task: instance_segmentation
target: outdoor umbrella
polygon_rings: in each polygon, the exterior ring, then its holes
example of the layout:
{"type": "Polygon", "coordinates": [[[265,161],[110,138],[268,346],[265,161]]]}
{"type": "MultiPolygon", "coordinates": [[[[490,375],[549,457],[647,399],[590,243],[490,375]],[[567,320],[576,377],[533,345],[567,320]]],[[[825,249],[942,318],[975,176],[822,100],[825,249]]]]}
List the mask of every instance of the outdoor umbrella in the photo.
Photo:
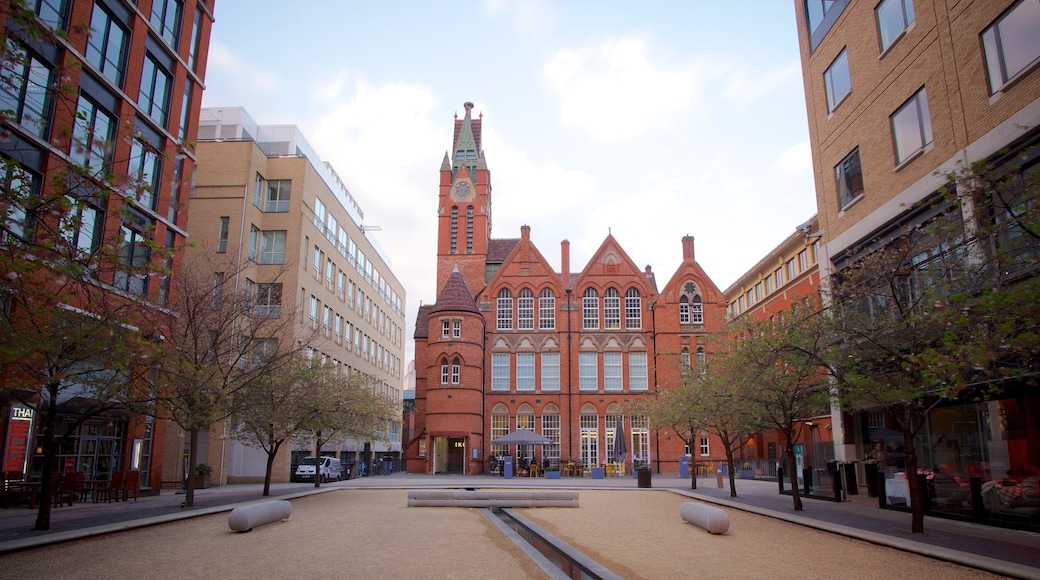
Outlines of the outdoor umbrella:
{"type": "Polygon", "coordinates": [[[542,445],[551,444],[552,440],[529,429],[518,429],[518,430],[501,437],[492,440],[492,444],[501,445],[542,445]]]}
{"type": "Polygon", "coordinates": [[[614,451],[615,461],[618,463],[624,463],[624,460],[627,453],[627,449],[624,435],[623,422],[623,417],[618,417],[616,424],[616,430],[614,438],[614,451]]]}

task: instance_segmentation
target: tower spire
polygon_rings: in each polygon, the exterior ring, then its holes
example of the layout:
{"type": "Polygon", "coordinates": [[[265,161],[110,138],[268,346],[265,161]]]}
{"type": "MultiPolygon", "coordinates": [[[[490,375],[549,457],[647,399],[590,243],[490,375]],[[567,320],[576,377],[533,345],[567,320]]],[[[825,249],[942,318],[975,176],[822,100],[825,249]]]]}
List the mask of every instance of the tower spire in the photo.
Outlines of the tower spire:
{"type": "Polygon", "coordinates": [[[471,176],[476,176],[477,162],[481,152],[480,144],[482,119],[472,120],[472,110],[474,106],[472,102],[464,103],[465,114],[461,121],[456,118],[455,136],[452,157],[452,165],[453,175],[457,175],[460,168],[465,165],[471,176]]]}

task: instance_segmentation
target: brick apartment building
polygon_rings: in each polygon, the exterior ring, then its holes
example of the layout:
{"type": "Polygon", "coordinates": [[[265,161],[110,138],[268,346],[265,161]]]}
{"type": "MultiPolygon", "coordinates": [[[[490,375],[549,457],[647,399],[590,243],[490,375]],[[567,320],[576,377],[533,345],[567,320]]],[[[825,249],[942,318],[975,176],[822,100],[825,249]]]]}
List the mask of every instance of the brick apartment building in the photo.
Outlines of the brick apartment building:
{"type": "Polygon", "coordinates": [[[686,451],[681,440],[634,411],[631,405],[677,383],[683,361],[701,360],[715,352],[708,335],[724,326],[726,299],[695,260],[693,237],[681,238],[682,264],[661,289],[651,268],[637,266],[611,234],[583,266],[572,270],[569,242],[562,240],[557,271],[530,239],[530,226],[521,227],[520,238],[491,238],[492,185],[481,145],[482,118],[473,118],[471,102],[465,104],[465,117],[455,119],[452,147],[441,165],[438,196],[437,300],[420,308],[415,331],[415,434],[405,447],[408,472],[480,474],[492,468],[489,458],[508,455],[545,466],[572,463],[589,468],[615,463],[615,439],[619,431],[625,442],[624,471],[631,474],[633,466],[646,465],[659,472],[679,472],[679,459],[686,451]],[[522,428],[531,429],[553,441],[546,445],[497,446],[491,441],[522,428]]]}
{"type": "MultiPolygon", "coordinates": [[[[985,159],[1025,182],[1036,177],[1040,150],[1040,0],[886,0],[870,2],[851,0],[795,0],[822,243],[818,261],[823,279],[842,270],[899,229],[928,222],[942,206],[939,192],[948,182],[943,174],[985,159]]],[[[1024,382],[1010,385],[980,401],[952,401],[934,408],[917,446],[922,466],[944,465],[965,482],[969,476],[1010,482],[1040,470],[1040,437],[1037,430],[1040,402],[1036,388],[1024,382]]],[[[883,415],[870,412],[844,416],[836,410],[832,416],[838,459],[861,457],[886,427],[883,415]]],[[[1017,252],[1014,265],[1000,272],[1002,285],[1035,275],[1040,252],[1035,242],[1012,246],[1016,233],[1006,228],[993,244],[1017,252]]],[[[968,239],[975,223],[999,224],[1003,214],[995,199],[964,199],[959,209],[968,239]]],[[[1004,509],[986,499],[987,513],[1035,519],[1040,507],[1027,507],[1032,513],[1004,509]]],[[[1035,196],[1020,207],[1035,207],[1035,196]]]]}
{"type": "MultiPolygon", "coordinates": [[[[75,235],[81,250],[93,252],[104,244],[118,244],[120,257],[136,267],[154,260],[150,245],[173,249],[175,258],[167,265],[176,271],[187,236],[187,197],[197,158],[194,148],[215,0],[46,0],[22,3],[36,14],[37,25],[53,33],[37,41],[16,34],[6,49],[19,58],[4,62],[4,84],[0,91],[0,107],[15,114],[4,122],[0,151],[8,171],[3,187],[11,187],[12,174],[40,195],[63,195],[56,187],[68,188],[79,230],[75,235]],[[81,166],[90,177],[73,185],[59,184],[52,177],[71,174],[69,165],[81,166]],[[132,194],[119,189],[126,178],[141,177],[143,187],[132,194]],[[85,190],[108,192],[87,196],[85,190]]],[[[165,458],[161,444],[166,422],[126,413],[112,413],[84,421],[59,452],[59,469],[83,471],[89,479],[109,479],[114,471],[138,470],[142,493],[158,493],[165,458]]],[[[4,444],[5,471],[26,472],[26,477],[39,477],[42,461],[33,437],[38,425],[32,409],[5,397],[0,403],[0,435],[4,444]]],[[[124,298],[146,301],[160,308],[170,302],[168,277],[114,273],[97,281],[124,298]]],[[[4,31],[27,30],[8,20],[10,4],[3,2],[4,31]]],[[[75,425],[75,408],[59,407],[67,419],[75,425]]],[[[67,304],[71,307],[90,312],[91,304],[67,304]]],[[[15,215],[5,206],[2,219],[15,215]]]]}

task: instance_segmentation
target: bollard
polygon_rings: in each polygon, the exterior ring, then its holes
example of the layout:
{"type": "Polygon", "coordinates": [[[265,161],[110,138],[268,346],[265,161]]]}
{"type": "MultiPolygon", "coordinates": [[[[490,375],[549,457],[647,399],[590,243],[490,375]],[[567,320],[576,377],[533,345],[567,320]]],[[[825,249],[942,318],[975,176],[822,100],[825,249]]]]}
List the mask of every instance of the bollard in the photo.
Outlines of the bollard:
{"type": "Polygon", "coordinates": [[[718,469],[716,474],[717,476],[717,483],[718,489],[723,489],[723,473],[721,469],[722,468],[718,469]]]}

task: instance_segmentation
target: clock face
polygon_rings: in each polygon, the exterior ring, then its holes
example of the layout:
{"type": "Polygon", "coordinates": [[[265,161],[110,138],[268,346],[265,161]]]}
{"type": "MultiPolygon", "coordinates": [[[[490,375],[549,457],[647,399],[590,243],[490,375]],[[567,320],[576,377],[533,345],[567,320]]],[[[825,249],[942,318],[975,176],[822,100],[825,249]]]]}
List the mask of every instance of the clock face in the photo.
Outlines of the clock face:
{"type": "Polygon", "coordinates": [[[469,184],[465,182],[459,182],[455,187],[455,193],[456,197],[463,199],[467,198],[470,194],[471,189],[469,184]]]}

